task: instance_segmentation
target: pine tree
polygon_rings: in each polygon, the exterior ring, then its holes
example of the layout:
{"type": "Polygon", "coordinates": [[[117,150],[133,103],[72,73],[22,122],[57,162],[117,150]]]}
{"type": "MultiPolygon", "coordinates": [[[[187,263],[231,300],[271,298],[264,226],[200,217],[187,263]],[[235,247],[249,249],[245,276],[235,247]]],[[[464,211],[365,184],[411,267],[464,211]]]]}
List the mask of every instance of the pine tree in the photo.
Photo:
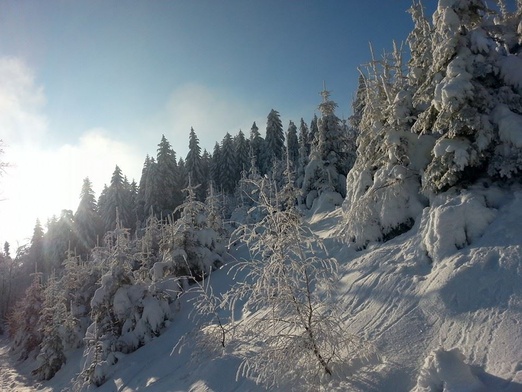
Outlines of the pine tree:
{"type": "Polygon", "coordinates": [[[54,376],[66,361],[62,339],[61,328],[65,321],[66,315],[65,299],[54,274],[51,274],[47,282],[47,285],[43,291],[43,300],[41,314],[38,322],[39,332],[43,338],[37,358],[38,368],[32,372],[41,380],[49,380],[54,376]]]}
{"type": "Polygon", "coordinates": [[[264,162],[265,168],[265,172],[270,171],[266,168],[271,168],[273,163],[274,159],[280,160],[283,158],[283,154],[285,145],[284,134],[282,125],[279,113],[276,110],[272,109],[268,115],[267,120],[266,132],[266,136],[265,141],[268,154],[264,162]]]}
{"type": "Polygon", "coordinates": [[[440,4],[433,17],[434,24],[431,45],[432,57],[420,63],[431,62],[428,72],[421,77],[426,80],[415,97],[414,103],[421,112],[412,129],[416,132],[424,135],[431,135],[437,139],[432,151],[432,158],[422,174],[422,188],[426,195],[443,192],[453,186],[461,187],[472,183],[487,173],[491,176],[508,177],[519,174],[522,168],[522,158],[516,141],[510,137],[513,124],[521,124],[519,82],[513,76],[512,70],[522,65],[516,54],[520,51],[518,43],[507,37],[517,36],[515,24],[506,23],[498,24],[503,19],[494,17],[495,13],[483,1],[473,0],[440,4]],[[503,41],[511,43],[506,45],[503,41]]]}
{"type": "Polygon", "coordinates": [[[297,171],[296,176],[297,174],[296,184],[297,182],[298,187],[302,187],[303,182],[305,174],[305,169],[309,162],[310,150],[309,134],[309,130],[307,125],[302,117],[301,119],[299,130],[298,143],[299,145],[297,171]]]}
{"type": "Polygon", "coordinates": [[[177,186],[177,188],[181,190],[180,193],[180,199],[181,203],[184,199],[183,198],[183,192],[182,190],[188,185],[189,181],[189,176],[187,170],[185,161],[181,157],[178,161],[178,169],[177,174],[175,178],[177,186]]]}
{"type": "Polygon", "coordinates": [[[147,153],[142,170],[138,188],[137,201],[137,213],[138,219],[140,223],[140,226],[142,226],[146,219],[147,213],[145,208],[146,200],[146,192],[147,174],[150,164],[150,157],[147,153]]]}
{"type": "Polygon", "coordinates": [[[419,138],[410,131],[415,116],[411,98],[412,94],[403,64],[401,48],[394,44],[394,51],[390,54],[386,54],[379,60],[373,57],[366,70],[360,70],[365,79],[359,84],[359,100],[354,102],[362,111],[355,123],[357,127],[357,158],[347,177],[347,194],[343,207],[345,218],[345,233],[349,240],[354,241],[358,247],[364,247],[368,242],[390,239],[410,229],[427,202],[419,195],[420,179],[419,174],[421,161],[429,154],[430,139],[419,138]],[[419,158],[409,160],[414,155],[419,158]]]}
{"type": "Polygon", "coordinates": [[[193,128],[191,128],[189,139],[189,151],[187,155],[185,163],[188,176],[190,177],[193,184],[197,185],[201,185],[198,189],[197,194],[198,200],[203,200],[205,192],[203,174],[202,162],[201,153],[201,149],[199,145],[199,140],[193,128]]]}
{"type": "Polygon", "coordinates": [[[213,151],[210,169],[211,175],[211,179],[219,190],[222,188],[221,177],[221,149],[220,145],[216,141],[213,151]]]}
{"type": "Polygon", "coordinates": [[[157,153],[157,166],[155,182],[156,182],[156,188],[155,197],[157,201],[158,211],[164,218],[172,213],[177,206],[182,202],[182,196],[179,181],[179,170],[175,151],[172,149],[170,144],[163,134],[162,139],[158,146],[157,153]]]}
{"type": "Polygon", "coordinates": [[[99,241],[101,234],[101,221],[98,212],[97,204],[94,193],[92,189],[92,185],[88,177],[83,180],[82,188],[80,194],[80,202],[74,216],[74,225],[78,241],[77,253],[85,259],[87,258],[90,251],[99,241]]]}
{"type": "Polygon", "coordinates": [[[154,158],[150,158],[149,166],[147,166],[145,182],[145,187],[144,198],[145,196],[144,212],[145,220],[152,214],[160,216],[159,197],[160,191],[158,177],[158,166],[154,158]]]}
{"type": "Polygon", "coordinates": [[[62,210],[59,218],[54,217],[47,223],[47,231],[44,237],[44,281],[53,271],[60,272],[62,265],[62,263],[66,258],[67,251],[76,249],[78,241],[74,229],[74,217],[71,210],[62,210]]]}
{"type": "MultiPolygon", "coordinates": [[[[209,152],[205,149],[203,151],[201,160],[202,164],[202,174],[203,178],[202,187],[206,190],[208,189],[211,182],[211,173],[212,157],[209,152]]],[[[207,195],[206,192],[205,195],[207,195]]]]}
{"type": "Polygon", "coordinates": [[[287,139],[286,137],[287,144],[286,148],[288,157],[292,166],[295,168],[297,167],[299,156],[299,145],[297,133],[297,128],[295,124],[290,120],[287,135],[287,139]]]}
{"type": "Polygon", "coordinates": [[[24,360],[28,358],[30,354],[36,350],[42,341],[42,336],[38,328],[38,321],[41,314],[43,299],[42,294],[43,290],[41,281],[42,277],[40,273],[35,273],[31,284],[27,289],[24,297],[14,305],[13,312],[8,319],[10,335],[13,340],[12,346],[12,350],[18,355],[20,360],[24,360]]]}
{"type": "Polygon", "coordinates": [[[233,141],[231,135],[227,132],[222,142],[219,157],[219,168],[220,182],[224,192],[229,195],[233,193],[237,184],[237,159],[233,141]]]}
{"type": "Polygon", "coordinates": [[[240,178],[243,171],[247,171],[250,164],[250,160],[249,156],[250,150],[249,142],[246,139],[243,132],[240,130],[238,134],[234,139],[236,160],[237,164],[237,169],[238,171],[236,177],[236,182],[238,182],[240,178]]]}
{"type": "Polygon", "coordinates": [[[254,122],[251,129],[250,138],[250,158],[254,157],[257,169],[260,172],[262,172],[262,162],[264,157],[263,148],[264,144],[264,140],[261,136],[258,128],[255,122],[254,122]]]}
{"type": "Polygon", "coordinates": [[[135,221],[132,215],[133,206],[132,206],[129,193],[130,185],[125,179],[119,166],[116,166],[112,176],[110,186],[100,195],[99,206],[100,213],[104,226],[104,232],[110,231],[115,226],[117,217],[117,215],[125,227],[131,227],[135,221]]]}
{"type": "Polygon", "coordinates": [[[30,263],[34,266],[34,270],[40,272],[44,272],[44,232],[39,219],[37,219],[36,223],[34,228],[29,250],[29,257],[30,263]]]}
{"type": "Polygon", "coordinates": [[[314,114],[314,116],[310,123],[309,140],[311,147],[316,146],[318,143],[318,120],[317,115],[314,114]]]}
{"type": "Polygon", "coordinates": [[[321,113],[321,117],[317,122],[318,127],[314,143],[311,150],[310,161],[305,169],[304,177],[302,185],[302,191],[307,207],[311,207],[314,199],[325,191],[338,193],[343,197],[346,191],[345,184],[345,176],[349,169],[347,165],[348,156],[347,151],[347,141],[346,136],[343,132],[340,119],[335,114],[336,103],[329,99],[330,93],[324,88],[321,93],[323,100],[319,107],[321,113]]]}

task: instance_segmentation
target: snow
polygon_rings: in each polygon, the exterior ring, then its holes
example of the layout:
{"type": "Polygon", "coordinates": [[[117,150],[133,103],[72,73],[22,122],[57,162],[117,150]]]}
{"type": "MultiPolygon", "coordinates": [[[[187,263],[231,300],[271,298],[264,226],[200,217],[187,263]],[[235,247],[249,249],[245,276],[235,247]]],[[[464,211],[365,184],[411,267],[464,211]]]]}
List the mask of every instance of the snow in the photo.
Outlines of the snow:
{"type": "Polygon", "coordinates": [[[470,51],[464,48],[447,66],[447,74],[439,84],[435,87],[435,95],[433,99],[435,107],[438,111],[442,111],[446,107],[453,108],[454,111],[461,103],[473,97],[473,86],[471,82],[472,76],[466,69],[469,59],[470,51]]]}
{"type": "Polygon", "coordinates": [[[436,350],[427,358],[423,367],[416,386],[411,392],[429,392],[433,391],[454,392],[486,392],[486,387],[473,372],[469,365],[464,363],[465,356],[457,349],[455,348],[448,351],[441,349],[436,350]]]}
{"type": "MultiPolygon", "coordinates": [[[[500,140],[504,142],[509,143],[518,148],[522,148],[522,115],[512,112],[507,105],[499,104],[492,113],[493,121],[497,123],[500,140]]],[[[522,61],[519,65],[522,70],[522,61]]]]}
{"type": "Polygon", "coordinates": [[[420,225],[423,244],[427,252],[434,261],[438,262],[453,254],[459,249],[471,244],[483,234],[488,225],[492,222],[496,215],[496,211],[486,206],[485,197],[465,191],[460,195],[441,195],[434,198],[431,206],[426,208],[423,212],[420,225]]]}
{"type": "Polygon", "coordinates": [[[512,85],[518,89],[522,89],[522,59],[515,55],[511,55],[502,58],[500,66],[501,75],[506,83],[512,85]]]}
{"type": "MultiPolygon", "coordinates": [[[[328,391],[379,392],[383,391],[522,392],[522,266],[522,189],[476,186],[464,192],[450,191],[432,200],[432,205],[424,209],[411,230],[383,244],[373,244],[361,252],[338,241],[333,234],[343,215],[324,194],[316,202],[317,211],[307,211],[306,223],[317,234],[323,236],[330,255],[336,257],[341,265],[342,278],[336,287],[335,297],[346,323],[346,333],[362,337],[378,352],[365,362],[350,363],[350,373],[326,386],[328,391]]],[[[195,293],[187,292],[180,297],[180,311],[174,314],[170,325],[164,332],[133,353],[119,356],[116,364],[107,369],[108,381],[95,390],[100,392],[231,391],[264,391],[263,387],[237,373],[240,362],[231,352],[206,353],[197,347],[198,334],[194,334],[194,321],[190,314],[195,293]],[[181,353],[172,349],[183,335],[188,339],[181,353]]],[[[29,382],[30,360],[18,365],[9,362],[6,350],[0,348],[0,391],[33,391],[38,387],[29,382]]],[[[70,380],[80,369],[81,349],[67,353],[68,361],[52,380],[43,383],[39,388],[45,392],[70,390],[70,380]]],[[[212,288],[217,293],[225,292],[236,277],[240,282],[243,277],[228,273],[233,259],[227,256],[224,267],[212,273],[212,288]]],[[[142,319],[152,326],[160,324],[158,302],[148,301],[145,297],[142,319]]],[[[117,293],[118,303],[139,294],[120,287],[117,293]]],[[[230,251],[236,259],[246,256],[244,246],[230,251]]],[[[247,323],[250,315],[236,315],[247,323]]],[[[291,390],[287,385],[273,391],[291,390]]]]}
{"type": "Polygon", "coordinates": [[[463,138],[453,138],[451,139],[445,138],[438,139],[434,148],[433,149],[433,153],[435,157],[441,157],[448,153],[453,153],[453,161],[459,169],[463,169],[468,163],[470,156],[468,151],[470,147],[470,140],[463,138]]]}

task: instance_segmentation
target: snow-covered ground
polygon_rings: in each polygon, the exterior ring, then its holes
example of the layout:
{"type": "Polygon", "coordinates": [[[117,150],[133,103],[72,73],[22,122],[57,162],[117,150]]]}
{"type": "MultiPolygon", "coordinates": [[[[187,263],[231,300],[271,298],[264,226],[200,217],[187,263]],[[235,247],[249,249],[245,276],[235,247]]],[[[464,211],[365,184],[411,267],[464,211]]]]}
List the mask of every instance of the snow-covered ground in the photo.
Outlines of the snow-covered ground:
{"type": "MultiPolygon", "coordinates": [[[[307,219],[307,224],[324,239],[331,255],[335,256],[342,267],[342,278],[337,287],[338,302],[343,310],[347,333],[355,334],[365,339],[378,353],[366,362],[354,362],[347,378],[328,386],[326,390],[345,391],[462,391],[521,392],[522,386],[522,191],[498,191],[489,200],[490,222],[474,235],[470,244],[459,249],[446,245],[459,236],[459,231],[467,223],[483,220],[484,206],[466,202],[471,198],[457,196],[449,203],[435,204],[425,211],[412,230],[384,244],[370,245],[366,250],[357,252],[334,237],[335,228],[340,224],[341,212],[320,206],[307,219]],[[466,210],[469,217],[447,226],[436,220],[448,206],[453,208],[450,212],[454,217],[466,210]],[[429,224],[439,226],[438,236],[426,236],[429,224]],[[446,242],[437,245],[441,237],[446,242]]],[[[213,355],[202,353],[190,339],[181,354],[173,349],[179,339],[194,329],[189,295],[182,297],[181,309],[163,334],[135,352],[122,357],[112,369],[109,380],[97,390],[101,392],[232,391],[263,391],[262,387],[236,374],[240,360],[229,354],[213,355]]],[[[70,381],[80,369],[81,351],[69,353],[68,363],[52,380],[37,386],[29,381],[30,362],[17,366],[21,373],[14,371],[14,362],[7,354],[7,343],[3,339],[0,346],[0,391],[43,390],[47,392],[71,389],[70,381]]],[[[224,292],[233,282],[226,266],[211,276],[215,292],[224,292]]]]}

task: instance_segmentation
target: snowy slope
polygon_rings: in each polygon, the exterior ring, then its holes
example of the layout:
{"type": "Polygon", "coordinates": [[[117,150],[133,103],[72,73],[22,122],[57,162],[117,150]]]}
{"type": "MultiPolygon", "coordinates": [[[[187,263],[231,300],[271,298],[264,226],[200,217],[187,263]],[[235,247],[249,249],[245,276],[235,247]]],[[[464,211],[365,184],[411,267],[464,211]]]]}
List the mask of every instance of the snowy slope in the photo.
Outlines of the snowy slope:
{"type": "MultiPolygon", "coordinates": [[[[381,356],[382,366],[376,373],[376,367],[367,369],[368,374],[359,373],[348,389],[366,391],[406,391],[412,389],[420,376],[420,384],[437,384],[435,377],[441,377],[447,391],[503,391],[522,391],[522,225],[522,193],[517,192],[513,195],[505,195],[504,203],[481,237],[468,246],[440,260],[434,261],[428,257],[422,242],[422,222],[404,235],[344,263],[345,271],[340,294],[345,305],[347,321],[350,331],[362,335],[374,344],[381,356]],[[475,369],[479,374],[477,383],[464,375],[451,381],[451,373],[438,365],[439,376],[419,371],[435,352],[443,353],[454,348],[460,350],[466,363],[482,367],[487,374],[475,369]],[[462,381],[466,388],[458,387],[462,381]],[[458,386],[451,390],[451,383],[458,386]]],[[[433,389],[416,389],[420,391],[442,391],[433,385],[433,389]]],[[[443,228],[457,233],[459,226],[443,228]]],[[[446,362],[450,363],[456,356],[447,355],[446,362]]],[[[341,248],[337,253],[339,260],[344,256],[341,248]]]]}
{"type": "MultiPolygon", "coordinates": [[[[315,209],[316,214],[306,218],[310,227],[325,239],[331,254],[337,257],[343,269],[343,276],[337,290],[339,302],[345,311],[346,331],[364,337],[379,354],[366,363],[351,363],[351,374],[344,380],[330,384],[327,390],[344,391],[498,391],[521,392],[522,385],[522,190],[504,191],[496,190],[494,201],[493,220],[473,237],[471,244],[451,252],[447,246],[438,259],[428,255],[425,237],[427,220],[436,215],[436,205],[425,211],[412,230],[384,244],[371,244],[367,250],[358,252],[333,237],[340,215],[339,210],[329,211],[324,205],[315,209]]],[[[97,390],[105,392],[160,391],[260,391],[264,389],[253,382],[240,377],[236,380],[238,360],[231,355],[211,356],[195,350],[195,342],[190,342],[180,354],[172,350],[180,337],[192,330],[193,322],[190,316],[190,294],[182,298],[181,309],[166,332],[134,353],[124,356],[112,370],[111,379],[97,390]]],[[[69,380],[80,368],[80,353],[76,352],[53,380],[43,384],[46,391],[58,391],[70,388],[69,380]]],[[[212,275],[214,291],[223,292],[233,283],[226,266],[212,275]]],[[[458,237],[459,223],[454,221],[454,227],[440,226],[447,238],[458,237]]],[[[465,203],[456,203],[458,194],[450,202],[458,207],[451,213],[458,214],[461,208],[471,208],[465,203]]],[[[474,220],[484,207],[477,206],[467,212],[474,220]]]]}

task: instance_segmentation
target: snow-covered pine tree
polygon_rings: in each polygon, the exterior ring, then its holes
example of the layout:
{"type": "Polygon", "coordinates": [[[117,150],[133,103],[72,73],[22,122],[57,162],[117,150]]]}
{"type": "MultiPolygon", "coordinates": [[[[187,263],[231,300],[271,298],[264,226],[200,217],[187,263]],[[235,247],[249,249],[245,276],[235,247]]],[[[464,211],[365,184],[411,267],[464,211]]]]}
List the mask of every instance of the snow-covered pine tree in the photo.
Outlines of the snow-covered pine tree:
{"type": "Polygon", "coordinates": [[[299,143],[297,133],[297,128],[293,121],[290,121],[287,132],[286,143],[286,149],[287,155],[294,170],[297,168],[299,156],[299,143]]]}
{"type": "Polygon", "coordinates": [[[12,340],[11,351],[15,353],[20,360],[25,360],[32,354],[36,354],[38,347],[42,341],[42,336],[39,328],[38,321],[41,315],[43,299],[42,273],[34,273],[32,283],[27,289],[24,297],[17,301],[8,319],[9,333],[12,340]]]}
{"type": "Polygon", "coordinates": [[[182,202],[182,195],[179,187],[179,183],[177,180],[179,176],[179,170],[175,151],[172,148],[170,144],[163,134],[162,138],[158,146],[156,162],[156,191],[155,199],[157,200],[158,208],[160,215],[165,217],[172,213],[177,206],[182,202]]]}
{"type": "MultiPolygon", "coordinates": [[[[0,319],[5,320],[11,305],[13,298],[13,288],[16,283],[14,279],[18,263],[10,256],[10,244],[6,241],[4,244],[4,251],[0,258],[0,319]]],[[[2,321],[0,329],[3,329],[2,321]]]]}
{"type": "MultiPolygon", "coordinates": [[[[204,190],[208,190],[209,187],[211,182],[211,164],[212,158],[209,152],[205,149],[203,151],[201,160],[202,164],[202,173],[203,179],[202,186],[206,189],[204,190]]],[[[206,192],[205,195],[206,197],[206,192]]]]}
{"type": "Polygon", "coordinates": [[[218,189],[222,189],[221,178],[221,147],[217,141],[214,146],[211,162],[210,168],[211,180],[218,189]]]}
{"type": "Polygon", "coordinates": [[[68,250],[77,248],[77,238],[74,229],[74,218],[71,210],[62,210],[62,211],[58,220],[54,215],[47,223],[47,230],[44,236],[44,261],[43,274],[44,283],[53,271],[61,272],[62,262],[66,259],[68,250]]]}
{"type": "Polygon", "coordinates": [[[318,119],[316,114],[314,114],[314,116],[311,121],[310,123],[309,142],[311,147],[310,148],[310,152],[313,146],[317,145],[318,141],[318,119]]]}
{"type": "Polygon", "coordinates": [[[98,243],[101,235],[101,220],[98,213],[97,205],[94,193],[92,189],[92,185],[88,177],[84,179],[80,195],[80,202],[74,216],[74,226],[78,240],[77,253],[86,260],[89,256],[90,252],[98,243]]]}
{"type": "Polygon", "coordinates": [[[282,160],[285,144],[284,134],[282,124],[279,113],[276,110],[272,109],[267,117],[266,136],[265,138],[266,154],[263,159],[264,173],[268,173],[272,168],[274,164],[274,160],[282,160]]]}
{"type": "Polygon", "coordinates": [[[237,176],[238,172],[237,167],[237,159],[233,141],[231,135],[227,132],[222,141],[219,156],[219,167],[220,183],[224,192],[229,195],[233,194],[239,179],[237,176]]]}
{"type": "Polygon", "coordinates": [[[238,182],[241,177],[241,173],[248,170],[250,163],[249,155],[250,151],[249,141],[245,137],[244,133],[240,130],[234,138],[234,142],[236,159],[236,164],[238,172],[237,174],[236,181],[238,182]]]}
{"type": "Polygon", "coordinates": [[[29,249],[28,256],[29,262],[34,271],[43,272],[44,264],[44,231],[39,219],[37,219],[34,227],[29,249]]]}
{"type": "Polygon", "coordinates": [[[198,188],[197,195],[199,200],[204,200],[205,186],[203,178],[203,172],[201,154],[201,148],[199,145],[199,140],[193,128],[191,127],[189,138],[189,151],[186,158],[185,163],[186,170],[188,175],[192,180],[193,185],[202,185],[198,188]]]}
{"type": "Polygon", "coordinates": [[[38,326],[42,339],[36,359],[38,366],[33,372],[39,380],[49,380],[58,372],[66,361],[66,357],[64,351],[63,336],[65,331],[63,327],[66,317],[65,297],[53,272],[47,281],[46,287],[43,291],[43,300],[41,312],[38,322],[38,326]]]}
{"type": "Polygon", "coordinates": [[[63,275],[59,281],[60,299],[64,302],[65,310],[65,314],[62,322],[61,333],[64,350],[79,348],[83,345],[83,339],[87,327],[90,323],[89,312],[90,314],[90,300],[96,289],[98,280],[101,275],[101,269],[96,259],[91,259],[86,261],[72,252],[68,252],[66,260],[63,263],[63,275]]]}
{"type": "Polygon", "coordinates": [[[250,137],[250,158],[255,157],[255,163],[257,169],[261,174],[262,170],[263,150],[264,140],[261,136],[259,129],[256,124],[256,122],[254,122],[251,128],[250,137]]]}
{"type": "MultiPolygon", "coordinates": [[[[167,268],[179,277],[184,276],[200,277],[207,274],[222,263],[222,255],[224,251],[220,234],[221,230],[216,231],[209,225],[215,226],[219,224],[217,220],[216,201],[212,199],[210,205],[196,200],[196,189],[189,180],[189,186],[183,190],[187,195],[185,201],[178,208],[181,217],[166,228],[161,244],[163,262],[153,268],[167,268]],[[213,215],[209,221],[209,211],[213,215]],[[212,212],[208,208],[212,206],[212,212]]],[[[160,277],[163,273],[157,274],[156,278],[160,277]]]]}
{"type": "Polygon", "coordinates": [[[303,118],[301,118],[299,130],[298,142],[299,144],[299,154],[297,168],[296,179],[296,183],[299,188],[301,188],[303,183],[305,173],[305,169],[309,162],[310,150],[311,147],[309,139],[309,132],[308,127],[303,118]]]}
{"type": "Polygon", "coordinates": [[[182,191],[188,184],[188,178],[189,178],[187,170],[185,161],[181,157],[178,161],[178,169],[176,177],[175,177],[177,189],[178,189],[182,190],[179,192],[180,196],[179,202],[177,205],[181,204],[183,201],[183,191],[182,191]]]}
{"type": "Polygon", "coordinates": [[[159,334],[172,314],[170,304],[173,299],[166,293],[142,280],[133,272],[141,267],[139,257],[138,240],[131,241],[128,229],[124,229],[118,220],[115,231],[107,233],[105,249],[98,249],[98,255],[102,258],[101,262],[108,270],[101,278],[101,285],[95,292],[90,302],[92,323],[87,329],[85,337],[86,347],[84,353],[85,361],[82,371],[78,377],[77,384],[81,386],[92,384],[99,386],[105,382],[110,371],[110,366],[116,363],[122,354],[131,352],[143,345],[159,334]]]}
{"type": "Polygon", "coordinates": [[[302,194],[308,208],[311,208],[314,199],[324,192],[335,192],[342,196],[345,194],[345,178],[348,168],[346,167],[347,159],[345,152],[347,148],[346,137],[342,132],[341,121],[335,114],[336,103],[329,99],[330,92],[325,89],[321,93],[324,101],[318,106],[321,113],[321,117],[317,122],[318,129],[311,153],[309,162],[305,169],[305,173],[302,186],[302,194]]]}
{"type": "Polygon", "coordinates": [[[144,162],[142,170],[138,188],[137,203],[137,215],[139,222],[139,226],[141,229],[146,219],[146,217],[151,213],[145,208],[146,202],[147,173],[150,167],[151,159],[149,155],[147,154],[144,162]]]}
{"type": "Polygon", "coordinates": [[[119,216],[125,227],[131,227],[135,220],[132,213],[133,206],[130,202],[129,191],[129,183],[125,183],[125,179],[120,168],[116,165],[115,169],[112,176],[110,186],[100,196],[99,203],[98,201],[100,215],[104,224],[104,231],[106,232],[114,228],[116,224],[116,217],[119,216]]]}
{"type": "Polygon", "coordinates": [[[425,205],[425,200],[419,195],[420,181],[420,172],[427,162],[432,139],[428,137],[419,138],[410,131],[415,114],[411,101],[412,92],[407,80],[402,58],[402,49],[394,44],[394,51],[380,60],[375,59],[372,51],[372,60],[365,72],[361,72],[364,83],[359,83],[359,90],[357,94],[360,98],[355,103],[365,103],[353,111],[362,110],[356,119],[359,129],[357,157],[354,165],[347,177],[347,195],[343,205],[345,224],[343,230],[345,236],[359,247],[364,247],[368,242],[389,239],[411,228],[415,219],[420,213],[425,205]]]}
{"type": "Polygon", "coordinates": [[[432,85],[422,90],[424,96],[422,100],[430,104],[419,115],[413,129],[416,133],[432,135],[437,138],[430,161],[423,173],[422,186],[425,194],[440,193],[454,186],[465,187],[487,174],[494,177],[509,177],[519,174],[522,168],[521,144],[515,130],[522,124],[520,87],[522,79],[518,70],[522,65],[518,30],[520,9],[512,14],[504,12],[500,15],[486,3],[478,0],[440,2],[433,16],[434,24],[431,45],[433,57],[426,79],[432,85]]]}

